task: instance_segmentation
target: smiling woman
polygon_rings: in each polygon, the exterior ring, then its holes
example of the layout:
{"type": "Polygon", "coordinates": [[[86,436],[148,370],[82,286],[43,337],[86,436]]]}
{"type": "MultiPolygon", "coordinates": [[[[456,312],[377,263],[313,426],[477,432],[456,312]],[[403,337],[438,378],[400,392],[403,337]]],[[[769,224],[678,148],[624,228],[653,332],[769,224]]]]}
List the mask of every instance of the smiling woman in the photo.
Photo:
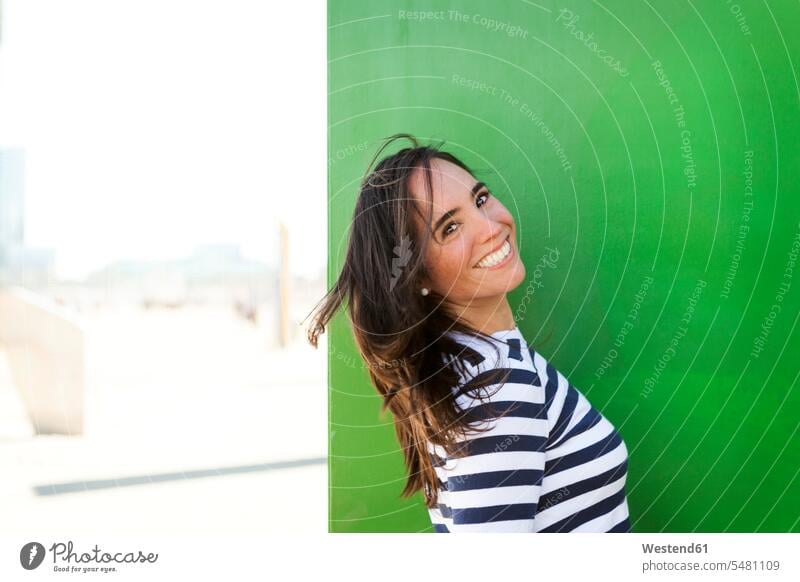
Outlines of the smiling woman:
{"type": "Polygon", "coordinates": [[[464,163],[438,146],[423,146],[409,134],[395,134],[376,153],[362,181],[353,216],[345,261],[336,283],[317,306],[307,337],[314,347],[329,321],[345,301],[359,353],[367,363],[371,381],[383,399],[382,411],[390,410],[408,474],[402,497],[423,490],[434,531],[532,532],[537,531],[626,531],[630,528],[624,490],[628,450],[612,426],[539,354],[529,348],[516,324],[506,295],[525,279],[525,267],[519,255],[515,219],[485,183],[476,179],[464,163]],[[383,159],[372,171],[368,170],[386,147],[397,139],[409,139],[413,145],[383,159]],[[381,362],[398,362],[388,368],[381,362]]]}
{"type": "Polygon", "coordinates": [[[441,158],[430,159],[430,172],[415,168],[409,176],[410,194],[419,212],[413,213],[416,240],[425,240],[424,261],[425,269],[420,278],[421,287],[431,290],[452,316],[464,320],[487,333],[513,327],[514,321],[506,295],[523,281],[526,272],[516,247],[516,229],[514,219],[502,203],[492,195],[484,183],[475,180],[464,165],[441,158]],[[426,181],[432,177],[432,185],[426,181]]]}

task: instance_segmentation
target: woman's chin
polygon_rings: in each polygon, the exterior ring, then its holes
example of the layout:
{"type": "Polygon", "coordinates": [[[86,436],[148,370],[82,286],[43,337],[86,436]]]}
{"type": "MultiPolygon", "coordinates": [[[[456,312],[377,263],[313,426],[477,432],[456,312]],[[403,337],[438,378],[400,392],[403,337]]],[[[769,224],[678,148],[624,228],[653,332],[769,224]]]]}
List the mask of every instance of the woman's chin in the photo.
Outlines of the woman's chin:
{"type": "Polygon", "coordinates": [[[510,281],[511,285],[509,291],[514,289],[520,285],[525,279],[526,274],[526,270],[523,262],[518,259],[515,264],[512,268],[511,280],[510,281]]]}
{"type": "Polygon", "coordinates": [[[518,259],[495,271],[486,271],[477,283],[479,288],[488,295],[493,295],[503,292],[509,292],[516,288],[524,281],[526,274],[524,263],[518,259]]]}

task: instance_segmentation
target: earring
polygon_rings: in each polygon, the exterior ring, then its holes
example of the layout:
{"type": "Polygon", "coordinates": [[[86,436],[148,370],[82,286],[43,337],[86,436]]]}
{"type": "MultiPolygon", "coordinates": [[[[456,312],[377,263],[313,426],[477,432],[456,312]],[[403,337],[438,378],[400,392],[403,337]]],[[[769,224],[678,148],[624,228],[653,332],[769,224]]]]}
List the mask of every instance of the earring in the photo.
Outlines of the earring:
{"type": "Polygon", "coordinates": [[[429,294],[429,290],[427,288],[423,287],[421,290],[421,294],[424,296],[426,296],[429,294]]]}

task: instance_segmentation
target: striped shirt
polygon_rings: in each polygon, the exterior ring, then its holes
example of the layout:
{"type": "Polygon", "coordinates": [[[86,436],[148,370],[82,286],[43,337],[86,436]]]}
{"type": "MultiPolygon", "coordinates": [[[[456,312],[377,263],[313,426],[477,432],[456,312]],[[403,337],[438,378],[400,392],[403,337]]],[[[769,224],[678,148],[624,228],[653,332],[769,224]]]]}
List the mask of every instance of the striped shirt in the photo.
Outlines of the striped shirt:
{"type": "Polygon", "coordinates": [[[443,448],[428,442],[428,450],[439,480],[438,505],[428,510],[435,532],[630,532],[630,526],[625,487],[628,464],[628,451],[619,433],[563,375],[527,344],[518,328],[489,334],[500,351],[500,361],[486,342],[459,332],[447,332],[464,347],[458,357],[464,361],[468,375],[462,382],[496,366],[508,369],[509,375],[505,385],[493,384],[481,389],[481,395],[488,398],[501,417],[493,416],[474,394],[458,394],[455,400],[461,409],[469,409],[468,419],[481,421],[480,428],[491,425],[491,429],[481,433],[470,432],[466,439],[466,457],[448,458],[443,448]]]}

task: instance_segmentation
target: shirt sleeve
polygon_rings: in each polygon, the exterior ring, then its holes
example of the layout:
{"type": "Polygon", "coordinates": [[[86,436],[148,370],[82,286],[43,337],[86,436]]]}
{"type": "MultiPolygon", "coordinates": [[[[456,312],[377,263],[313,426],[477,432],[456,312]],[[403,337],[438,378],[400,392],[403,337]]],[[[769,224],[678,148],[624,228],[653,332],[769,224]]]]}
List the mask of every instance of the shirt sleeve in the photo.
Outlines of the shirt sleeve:
{"type": "Polygon", "coordinates": [[[470,422],[478,421],[477,427],[491,427],[482,433],[471,432],[461,442],[465,450],[464,456],[452,456],[445,459],[444,472],[447,477],[447,500],[449,507],[444,508],[452,520],[451,532],[533,532],[543,478],[548,427],[544,390],[534,372],[515,368],[503,386],[493,385],[487,387],[489,398],[495,409],[471,395],[461,394],[457,400],[470,422]]]}

